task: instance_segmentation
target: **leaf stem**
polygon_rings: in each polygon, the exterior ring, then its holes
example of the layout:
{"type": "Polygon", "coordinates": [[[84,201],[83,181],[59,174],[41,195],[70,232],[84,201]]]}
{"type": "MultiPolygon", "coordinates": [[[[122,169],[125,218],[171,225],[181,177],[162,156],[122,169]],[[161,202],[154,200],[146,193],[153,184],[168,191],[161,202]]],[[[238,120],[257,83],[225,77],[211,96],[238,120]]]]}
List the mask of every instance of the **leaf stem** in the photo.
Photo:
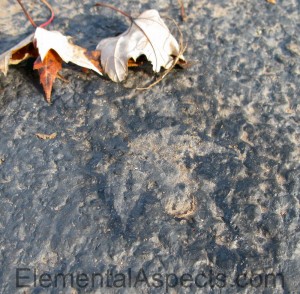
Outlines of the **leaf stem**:
{"type": "Polygon", "coordinates": [[[17,0],[17,1],[21,7],[25,15],[33,27],[37,28],[37,26],[35,22],[33,20],[29,14],[21,1],[22,0],[17,0]]]}
{"type": "Polygon", "coordinates": [[[95,6],[99,6],[109,8],[113,10],[118,12],[128,18],[132,21],[133,20],[132,16],[125,12],[113,6],[114,5],[107,4],[100,2],[98,3],[96,3],[95,6]]]}
{"type": "MultiPolygon", "coordinates": [[[[43,28],[50,24],[53,20],[55,15],[52,6],[46,1],[48,0],[41,0],[42,3],[49,9],[51,13],[51,17],[44,23],[40,25],[39,26],[39,27],[43,28]]],[[[25,15],[33,27],[37,28],[38,27],[37,25],[31,17],[30,15],[24,6],[21,0],[17,0],[17,1],[21,7],[25,15]]]]}
{"type": "Polygon", "coordinates": [[[186,16],[184,5],[182,0],[178,0],[179,6],[180,6],[180,10],[182,21],[183,21],[185,22],[187,18],[187,14],[186,16]]]}
{"type": "Polygon", "coordinates": [[[55,16],[52,6],[46,1],[48,0],[41,0],[42,3],[49,9],[51,13],[51,17],[44,23],[39,26],[39,27],[43,28],[49,25],[53,20],[55,16]]]}

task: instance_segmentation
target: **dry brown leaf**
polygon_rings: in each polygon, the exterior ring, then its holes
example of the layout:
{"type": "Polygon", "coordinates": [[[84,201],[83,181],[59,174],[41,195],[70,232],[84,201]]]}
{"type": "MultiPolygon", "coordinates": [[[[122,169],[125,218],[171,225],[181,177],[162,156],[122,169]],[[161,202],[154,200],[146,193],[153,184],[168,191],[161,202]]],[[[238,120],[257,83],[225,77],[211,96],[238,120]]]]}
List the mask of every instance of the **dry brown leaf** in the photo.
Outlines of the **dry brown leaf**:
{"type": "Polygon", "coordinates": [[[47,54],[50,49],[54,50],[60,57],[65,63],[71,62],[79,66],[93,70],[102,76],[102,70],[99,65],[99,62],[96,61],[94,57],[100,53],[88,52],[86,49],[71,43],[70,37],[65,36],[57,31],[49,31],[45,29],[37,27],[34,37],[38,51],[42,61],[43,61],[47,54]]]}
{"type": "Polygon", "coordinates": [[[52,139],[56,138],[57,134],[56,132],[51,134],[36,133],[36,135],[39,139],[46,140],[52,139]]]}
{"type": "Polygon", "coordinates": [[[37,27],[35,33],[26,38],[9,50],[0,55],[0,71],[7,75],[8,68],[9,64],[17,64],[30,57],[37,58],[34,64],[34,69],[38,69],[40,76],[40,82],[42,83],[45,93],[46,99],[49,103],[51,100],[51,94],[53,83],[55,79],[62,67],[62,61],[71,62],[85,68],[91,69],[101,75],[102,75],[102,70],[99,63],[100,55],[100,51],[87,51],[86,49],[71,43],[70,38],[63,35],[59,32],[55,31],[49,31],[43,28],[37,27]]]}
{"type": "Polygon", "coordinates": [[[101,51],[101,64],[104,71],[113,81],[118,82],[122,81],[126,78],[128,71],[128,60],[132,59],[135,61],[139,56],[144,55],[152,64],[153,70],[158,73],[162,67],[167,69],[171,67],[175,58],[178,57],[182,60],[184,59],[180,52],[180,46],[162,19],[161,19],[157,10],[147,10],[141,14],[138,18],[134,19],[130,27],[125,32],[118,36],[102,40],[98,45],[96,49],[101,51]]]}
{"type": "Polygon", "coordinates": [[[42,84],[44,89],[47,102],[51,103],[51,95],[53,83],[58,73],[62,68],[62,61],[71,62],[85,68],[92,69],[102,76],[101,69],[99,64],[100,52],[96,51],[88,52],[85,48],[72,44],[69,38],[56,31],[51,31],[41,28],[37,28],[34,37],[39,54],[39,57],[34,65],[34,69],[39,70],[40,77],[40,81],[42,84]]]}
{"type": "Polygon", "coordinates": [[[55,80],[58,73],[62,68],[62,60],[58,54],[53,50],[49,50],[42,62],[40,57],[35,61],[34,65],[34,69],[38,70],[40,77],[40,81],[43,86],[47,102],[50,103],[51,101],[51,95],[53,83],[55,80]]]}
{"type": "Polygon", "coordinates": [[[9,64],[17,64],[30,57],[36,57],[40,56],[42,61],[43,61],[47,54],[52,48],[61,58],[65,63],[71,62],[82,67],[93,70],[102,76],[102,70],[99,64],[100,53],[97,51],[88,52],[86,49],[71,43],[70,38],[63,35],[57,31],[49,31],[43,28],[38,27],[35,32],[7,51],[0,55],[0,71],[6,75],[7,73],[9,64]],[[34,40],[36,47],[32,44],[34,40]]]}
{"type": "Polygon", "coordinates": [[[17,64],[28,58],[32,57],[36,57],[39,55],[38,54],[34,47],[32,42],[33,40],[34,34],[31,34],[24,39],[16,45],[0,55],[0,72],[4,73],[5,77],[7,74],[9,65],[12,64],[17,64]]]}

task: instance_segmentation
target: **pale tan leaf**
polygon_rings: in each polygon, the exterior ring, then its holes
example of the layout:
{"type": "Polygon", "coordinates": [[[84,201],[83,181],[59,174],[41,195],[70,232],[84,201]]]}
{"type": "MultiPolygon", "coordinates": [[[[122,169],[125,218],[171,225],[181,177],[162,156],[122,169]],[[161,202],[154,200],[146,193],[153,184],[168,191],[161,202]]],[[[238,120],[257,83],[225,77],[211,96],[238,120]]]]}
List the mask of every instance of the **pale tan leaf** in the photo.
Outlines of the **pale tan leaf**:
{"type": "Polygon", "coordinates": [[[42,62],[47,54],[49,50],[53,49],[66,63],[71,62],[82,67],[92,69],[102,76],[101,69],[94,61],[91,57],[86,49],[76,45],[71,42],[70,38],[64,35],[57,31],[49,31],[45,29],[41,28],[37,28],[34,37],[42,62]]]}
{"type": "Polygon", "coordinates": [[[135,61],[140,55],[145,55],[147,59],[151,62],[154,71],[159,72],[162,67],[167,69],[171,67],[175,56],[175,57],[179,56],[182,61],[184,58],[180,53],[180,46],[162,19],[161,19],[157,10],[147,10],[138,17],[125,32],[118,36],[101,40],[96,49],[101,51],[101,64],[105,73],[114,81],[117,82],[124,80],[126,78],[128,71],[128,61],[131,57],[135,61]]]}
{"type": "Polygon", "coordinates": [[[36,135],[39,139],[46,140],[52,139],[56,138],[57,134],[58,133],[46,134],[40,133],[36,133],[36,135]]]}
{"type": "Polygon", "coordinates": [[[4,73],[5,77],[7,75],[8,69],[9,64],[17,64],[26,59],[33,56],[31,50],[25,50],[19,56],[15,53],[26,47],[31,43],[32,43],[34,34],[31,34],[24,39],[16,45],[0,55],[0,72],[4,73]],[[15,58],[12,58],[14,54],[15,54],[15,58]]]}

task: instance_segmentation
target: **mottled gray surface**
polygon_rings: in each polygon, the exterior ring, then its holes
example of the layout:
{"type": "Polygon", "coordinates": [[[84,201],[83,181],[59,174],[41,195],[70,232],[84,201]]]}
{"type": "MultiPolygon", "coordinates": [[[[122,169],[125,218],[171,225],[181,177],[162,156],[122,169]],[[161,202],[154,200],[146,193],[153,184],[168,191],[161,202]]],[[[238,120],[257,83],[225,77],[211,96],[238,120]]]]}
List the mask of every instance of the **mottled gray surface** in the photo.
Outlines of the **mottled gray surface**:
{"type": "MultiPolygon", "coordinates": [[[[172,17],[179,22],[189,45],[185,55],[194,65],[187,70],[177,69],[152,90],[140,92],[131,87],[151,82],[152,78],[148,72],[134,70],[123,84],[116,84],[91,72],[86,75],[77,66],[66,65],[61,73],[68,81],[57,80],[54,85],[52,106],[45,102],[36,72],[31,71],[29,62],[11,67],[7,77],[0,76],[0,262],[0,293],[133,293],[206,293],[299,293],[300,284],[299,167],[299,139],[300,49],[299,0],[280,1],[275,5],[262,1],[184,1],[189,20],[181,24],[177,1],[130,1],[126,4],[116,0],[109,2],[134,15],[149,8],[157,8],[163,16],[172,17]],[[169,278],[170,287],[148,287],[145,282],[125,288],[92,287],[91,282],[81,289],[78,284],[55,287],[44,288],[39,285],[16,289],[16,267],[36,268],[37,274],[86,273],[90,278],[93,272],[104,273],[109,269],[126,274],[131,267],[133,278],[142,268],[148,276],[158,272],[165,278],[173,272],[178,276],[188,272],[193,278],[204,273],[198,283],[208,283],[199,289],[195,284],[188,288],[175,284],[176,280],[169,278]],[[35,136],[38,133],[58,133],[55,139],[42,141],[35,136]],[[271,274],[278,274],[274,288],[271,274]],[[236,276],[243,287],[237,285],[236,276]],[[284,286],[279,280],[284,276],[284,286]]],[[[123,17],[111,11],[93,7],[93,1],[64,1],[51,1],[58,17],[50,28],[72,36],[77,44],[93,49],[101,38],[121,33],[129,24],[123,17]]],[[[33,31],[17,5],[5,0],[0,3],[0,51],[4,51],[33,31]]],[[[38,1],[24,1],[37,23],[48,17],[48,13],[38,1]]]]}

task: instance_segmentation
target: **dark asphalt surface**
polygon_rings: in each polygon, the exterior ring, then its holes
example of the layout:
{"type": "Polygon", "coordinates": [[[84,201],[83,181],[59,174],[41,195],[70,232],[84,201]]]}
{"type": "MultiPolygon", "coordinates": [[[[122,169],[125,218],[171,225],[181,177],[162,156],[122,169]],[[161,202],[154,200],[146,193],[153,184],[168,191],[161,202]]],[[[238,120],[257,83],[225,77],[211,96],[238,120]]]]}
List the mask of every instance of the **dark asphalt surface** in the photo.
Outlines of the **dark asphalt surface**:
{"type": "MultiPolygon", "coordinates": [[[[37,73],[31,70],[32,61],[11,67],[7,77],[0,77],[0,293],[284,293],[299,293],[300,283],[299,167],[300,23],[300,2],[295,0],[279,1],[275,5],[262,1],[184,1],[188,18],[185,23],[180,22],[178,2],[153,1],[109,1],[114,5],[135,16],[149,8],[156,8],[163,17],[171,17],[178,21],[188,43],[185,58],[194,64],[186,70],[176,69],[159,84],[149,91],[137,91],[134,87],[150,83],[154,77],[146,70],[132,70],[124,83],[116,84],[91,72],[87,74],[74,65],[65,65],[61,73],[68,81],[56,80],[50,106],[45,102],[37,73]],[[54,133],[58,135],[52,140],[40,140],[35,133],[54,133]],[[20,285],[29,285],[23,288],[16,287],[18,267],[20,285]],[[34,283],[34,269],[38,278],[34,283]],[[65,275],[65,286],[60,275],[65,275]],[[101,288],[100,274],[104,277],[101,288]]],[[[101,38],[117,35],[127,28],[129,22],[120,15],[108,10],[93,7],[94,1],[49,1],[56,11],[56,19],[51,27],[73,37],[76,44],[93,50],[101,38]]],[[[33,31],[17,4],[5,0],[0,3],[0,52],[4,51],[33,31]]],[[[24,1],[37,23],[48,17],[48,13],[38,1],[24,1]]]]}

